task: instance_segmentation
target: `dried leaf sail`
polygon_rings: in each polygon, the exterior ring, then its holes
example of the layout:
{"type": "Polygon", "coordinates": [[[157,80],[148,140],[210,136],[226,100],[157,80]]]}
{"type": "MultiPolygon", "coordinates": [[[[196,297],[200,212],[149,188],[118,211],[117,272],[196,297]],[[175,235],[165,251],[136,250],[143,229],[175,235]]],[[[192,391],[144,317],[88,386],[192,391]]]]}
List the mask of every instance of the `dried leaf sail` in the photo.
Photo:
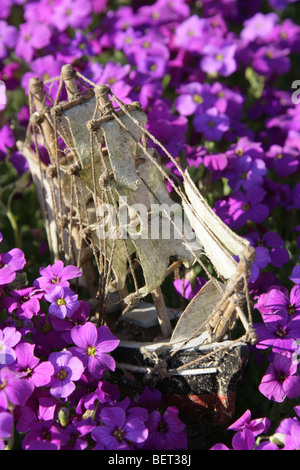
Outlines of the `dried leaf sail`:
{"type": "Polygon", "coordinates": [[[147,117],[137,102],[125,106],[106,85],[96,85],[68,66],[63,66],[57,94],[53,100],[46,90],[47,85],[34,78],[30,85],[30,100],[31,118],[25,143],[19,143],[19,148],[28,160],[45,214],[48,240],[55,260],[61,258],[82,268],[91,294],[97,290],[97,295],[103,306],[102,321],[106,319],[106,303],[111,292],[118,292],[123,302],[123,315],[151,292],[163,335],[173,345],[186,343],[207,328],[212,340],[220,340],[227,336],[238,315],[246,329],[243,339],[254,341],[251,318],[247,319],[242,308],[247,299],[247,284],[254,253],[248,242],[231,231],[217,216],[207,204],[187,172],[182,170],[174,158],[147,130],[147,117]],[[175,260],[188,268],[199,262],[210,279],[187,306],[173,332],[164,302],[161,287],[175,260]],[[164,156],[174,163],[182,178],[183,187],[176,185],[160,162],[160,155],[154,147],[148,146],[149,140],[164,152],[164,156]],[[40,164],[39,149],[41,145],[48,150],[49,166],[40,164]],[[203,255],[212,265],[221,282],[211,275],[202,260],[203,255]],[[182,204],[175,203],[166,188],[167,180],[182,204]],[[167,236],[163,236],[166,225],[171,228],[167,236]],[[128,277],[132,288],[128,290],[128,277]]]}

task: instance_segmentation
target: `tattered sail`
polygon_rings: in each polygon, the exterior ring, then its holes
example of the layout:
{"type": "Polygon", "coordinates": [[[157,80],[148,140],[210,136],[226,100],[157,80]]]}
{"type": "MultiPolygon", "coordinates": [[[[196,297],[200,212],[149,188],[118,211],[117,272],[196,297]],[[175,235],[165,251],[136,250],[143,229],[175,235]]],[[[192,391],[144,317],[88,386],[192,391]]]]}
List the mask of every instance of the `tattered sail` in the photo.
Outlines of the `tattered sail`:
{"type": "MultiPolygon", "coordinates": [[[[187,172],[182,170],[168,152],[147,130],[147,117],[137,102],[125,106],[106,85],[95,85],[68,66],[63,66],[58,93],[65,89],[68,101],[61,101],[59,93],[50,109],[46,106],[43,84],[36,79],[31,83],[32,115],[29,127],[36,136],[37,129],[48,151],[53,171],[47,174],[49,179],[43,186],[47,194],[49,223],[48,237],[56,258],[68,252],[68,261],[73,262],[72,256],[83,271],[91,269],[88,260],[94,259],[99,277],[98,294],[104,300],[111,291],[119,291],[125,304],[125,312],[151,292],[165,338],[173,344],[179,341],[187,342],[203,330],[202,323],[206,326],[212,338],[221,340],[232,327],[238,316],[247,330],[244,339],[254,341],[251,319],[247,320],[241,308],[247,299],[247,284],[254,253],[248,242],[231,231],[217,216],[207,204],[187,172]],[[170,270],[170,263],[176,259],[188,268],[199,262],[211,278],[186,308],[172,333],[171,327],[160,288],[170,270]],[[175,185],[160,163],[158,152],[147,145],[147,138],[152,140],[177,166],[183,181],[183,188],[175,185]],[[204,253],[222,282],[211,276],[200,259],[204,253]],[[167,190],[165,180],[169,182],[181,200],[181,205],[174,202],[167,190]],[[142,284],[139,284],[135,270],[138,265],[142,271],[142,284]],[[128,291],[126,280],[129,274],[132,280],[133,291],[128,291]],[[164,237],[164,229],[167,225],[171,230],[164,237]],[[54,222],[59,229],[53,230],[54,222]]],[[[18,144],[20,149],[27,159],[32,160],[32,151],[28,133],[27,142],[18,144]]],[[[44,172],[35,178],[36,187],[41,187],[46,178],[44,172]]],[[[38,175],[37,166],[30,163],[30,168],[34,175],[38,175]]],[[[45,194],[40,189],[39,196],[43,205],[45,194]]],[[[38,143],[35,139],[35,153],[38,154],[38,143]]]]}

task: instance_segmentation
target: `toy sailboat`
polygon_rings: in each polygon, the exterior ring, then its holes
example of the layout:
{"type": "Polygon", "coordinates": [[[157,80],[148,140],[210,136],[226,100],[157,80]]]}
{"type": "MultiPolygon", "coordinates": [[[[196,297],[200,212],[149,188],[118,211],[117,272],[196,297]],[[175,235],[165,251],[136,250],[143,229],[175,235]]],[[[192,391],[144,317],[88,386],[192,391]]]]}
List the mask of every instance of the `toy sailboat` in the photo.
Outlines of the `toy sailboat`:
{"type": "Polygon", "coordinates": [[[211,415],[214,422],[220,424],[226,422],[233,414],[236,383],[247,361],[248,343],[254,343],[256,339],[252,325],[247,288],[250,269],[256,253],[247,241],[230,230],[210,208],[189,175],[147,129],[147,117],[139,103],[123,104],[107,85],[96,85],[65,64],[58,79],[58,91],[54,100],[46,91],[47,84],[36,78],[31,79],[29,93],[31,116],[25,142],[18,142],[19,149],[28,161],[44,215],[49,246],[54,260],[60,259],[81,267],[91,301],[96,299],[95,322],[107,324],[122,340],[114,355],[120,370],[137,378],[140,384],[155,383],[170,403],[191,411],[192,415],[211,415]],[[182,265],[190,269],[198,263],[209,279],[181,313],[166,307],[162,286],[166,278],[182,265]],[[161,162],[159,150],[163,151],[163,158],[170,159],[178,171],[182,184],[175,183],[161,162]],[[232,340],[229,335],[238,318],[246,330],[241,338],[232,340]],[[39,154],[42,145],[47,151],[49,164],[43,163],[39,154]],[[174,200],[166,185],[166,180],[172,189],[174,200]],[[244,314],[243,305],[246,304],[249,315],[244,314]]]}

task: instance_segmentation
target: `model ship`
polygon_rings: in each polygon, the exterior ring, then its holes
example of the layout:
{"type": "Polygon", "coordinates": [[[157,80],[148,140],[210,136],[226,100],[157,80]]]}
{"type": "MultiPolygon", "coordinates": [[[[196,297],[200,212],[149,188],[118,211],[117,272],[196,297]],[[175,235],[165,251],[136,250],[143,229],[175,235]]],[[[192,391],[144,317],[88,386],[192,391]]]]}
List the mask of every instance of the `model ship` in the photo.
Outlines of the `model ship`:
{"type": "Polygon", "coordinates": [[[90,299],[96,301],[95,320],[100,324],[106,324],[122,339],[115,356],[120,369],[134,375],[144,384],[155,383],[171,403],[199,412],[210,410],[219,424],[232,416],[236,383],[247,361],[248,343],[254,343],[256,339],[252,324],[247,287],[250,269],[256,253],[247,241],[229,229],[210,208],[189,175],[147,129],[147,117],[139,103],[123,104],[107,85],[96,85],[65,64],[58,79],[58,92],[54,100],[47,94],[44,83],[36,78],[31,79],[29,93],[31,116],[25,142],[18,142],[19,149],[28,161],[44,215],[48,241],[54,261],[58,259],[81,268],[90,299]],[[189,269],[198,263],[207,276],[207,282],[181,313],[166,306],[162,287],[164,280],[182,265],[189,269]],[[182,184],[175,183],[161,162],[160,152],[173,162],[181,177],[182,184]],[[232,340],[230,334],[238,318],[245,330],[240,338],[232,340]],[[47,165],[42,162],[38,151],[41,145],[46,148],[49,160],[47,165]],[[170,184],[177,201],[171,197],[166,182],[170,184]]]}

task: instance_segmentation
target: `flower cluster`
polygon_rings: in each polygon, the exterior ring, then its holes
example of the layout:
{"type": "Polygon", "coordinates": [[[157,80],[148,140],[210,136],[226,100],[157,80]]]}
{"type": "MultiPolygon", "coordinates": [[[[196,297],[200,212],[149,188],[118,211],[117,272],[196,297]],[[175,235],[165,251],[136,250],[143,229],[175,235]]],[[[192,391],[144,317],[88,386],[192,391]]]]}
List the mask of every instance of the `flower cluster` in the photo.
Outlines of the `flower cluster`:
{"type": "Polygon", "coordinates": [[[251,413],[249,409],[236,421],[226,429],[237,433],[232,437],[232,448],[229,448],[227,445],[219,443],[214,445],[210,450],[295,450],[299,450],[300,422],[300,411],[299,406],[295,406],[296,417],[284,419],[276,429],[274,433],[269,436],[264,434],[268,432],[271,424],[268,418],[251,419],[251,413]]]}
{"type": "Polygon", "coordinates": [[[20,249],[1,254],[2,261],[0,294],[4,317],[0,325],[0,448],[11,448],[14,440],[14,426],[23,439],[21,448],[31,450],[71,449],[75,450],[86,449],[184,449],[188,445],[184,430],[185,426],[179,418],[177,407],[165,407],[159,391],[146,388],[143,394],[135,397],[135,401],[121,395],[119,388],[110,379],[110,373],[116,369],[116,363],[110,353],[117,348],[119,341],[106,326],[97,327],[89,318],[90,310],[88,302],[79,300],[69,283],[81,275],[80,269],[71,265],[66,266],[60,261],[40,269],[40,276],[33,282],[33,286],[13,290],[13,281],[20,276],[25,263],[25,257],[20,249]]]}
{"type": "MultiPolygon", "coordinates": [[[[2,0],[0,14],[0,220],[2,233],[13,233],[15,240],[0,257],[0,300],[6,314],[0,333],[0,354],[2,381],[0,414],[2,438],[7,439],[12,421],[6,403],[18,407],[18,431],[26,433],[24,448],[39,448],[47,441],[39,436],[47,435],[49,448],[64,448],[71,445],[64,432],[74,437],[75,446],[127,446],[129,441],[139,448],[159,447],[176,441],[181,449],[185,444],[175,409],[169,409],[164,415],[136,413],[135,407],[118,399],[101,376],[113,370],[114,364],[109,353],[117,345],[107,328],[96,329],[89,320],[89,307],[70,287],[69,281],[81,275],[75,267],[63,266],[61,262],[41,269],[39,277],[29,287],[20,275],[25,263],[20,240],[29,234],[39,254],[46,252],[41,238],[37,237],[39,221],[32,215],[30,228],[26,203],[19,207],[29,188],[28,163],[17,149],[16,140],[24,139],[29,117],[28,86],[31,77],[38,76],[42,81],[60,76],[61,66],[68,63],[97,84],[106,83],[123,102],[139,101],[147,113],[149,129],[183,167],[188,166],[190,174],[214,210],[227,225],[249,240],[257,252],[250,276],[250,291],[255,304],[254,310],[258,342],[252,352],[261,367],[261,377],[257,386],[261,398],[277,403],[291,401],[300,396],[298,362],[300,281],[299,252],[300,246],[298,212],[300,205],[300,77],[296,75],[300,47],[299,0],[271,0],[248,2],[241,0],[205,0],[198,2],[187,0],[157,0],[153,1],[129,0],[125,4],[112,0],[2,0]],[[75,416],[67,419],[68,427],[57,424],[57,417],[66,416],[79,384],[81,390],[89,388],[91,379],[97,381],[94,394],[82,395],[75,416]],[[161,418],[178,430],[178,436],[161,438],[161,418]],[[77,417],[92,409],[96,400],[100,403],[91,422],[77,417]],[[20,379],[24,385],[21,392],[16,384],[20,379]],[[17,218],[14,213],[14,207],[21,209],[17,218]],[[268,363],[264,370],[262,356],[268,363]],[[46,384],[46,376],[53,378],[46,384]],[[22,221],[25,228],[21,236],[22,221]]],[[[174,287],[175,294],[191,300],[203,284],[202,272],[182,269],[174,287]]],[[[239,430],[235,441],[255,443],[252,425],[239,430]]],[[[285,446],[299,435],[299,423],[287,425],[285,446]]],[[[180,182],[180,175],[173,163],[167,162],[167,169],[173,181],[180,182]]],[[[57,91],[57,81],[50,81],[47,91],[53,99],[57,91]]],[[[40,156],[47,165],[44,146],[40,145],[40,156]]]]}

